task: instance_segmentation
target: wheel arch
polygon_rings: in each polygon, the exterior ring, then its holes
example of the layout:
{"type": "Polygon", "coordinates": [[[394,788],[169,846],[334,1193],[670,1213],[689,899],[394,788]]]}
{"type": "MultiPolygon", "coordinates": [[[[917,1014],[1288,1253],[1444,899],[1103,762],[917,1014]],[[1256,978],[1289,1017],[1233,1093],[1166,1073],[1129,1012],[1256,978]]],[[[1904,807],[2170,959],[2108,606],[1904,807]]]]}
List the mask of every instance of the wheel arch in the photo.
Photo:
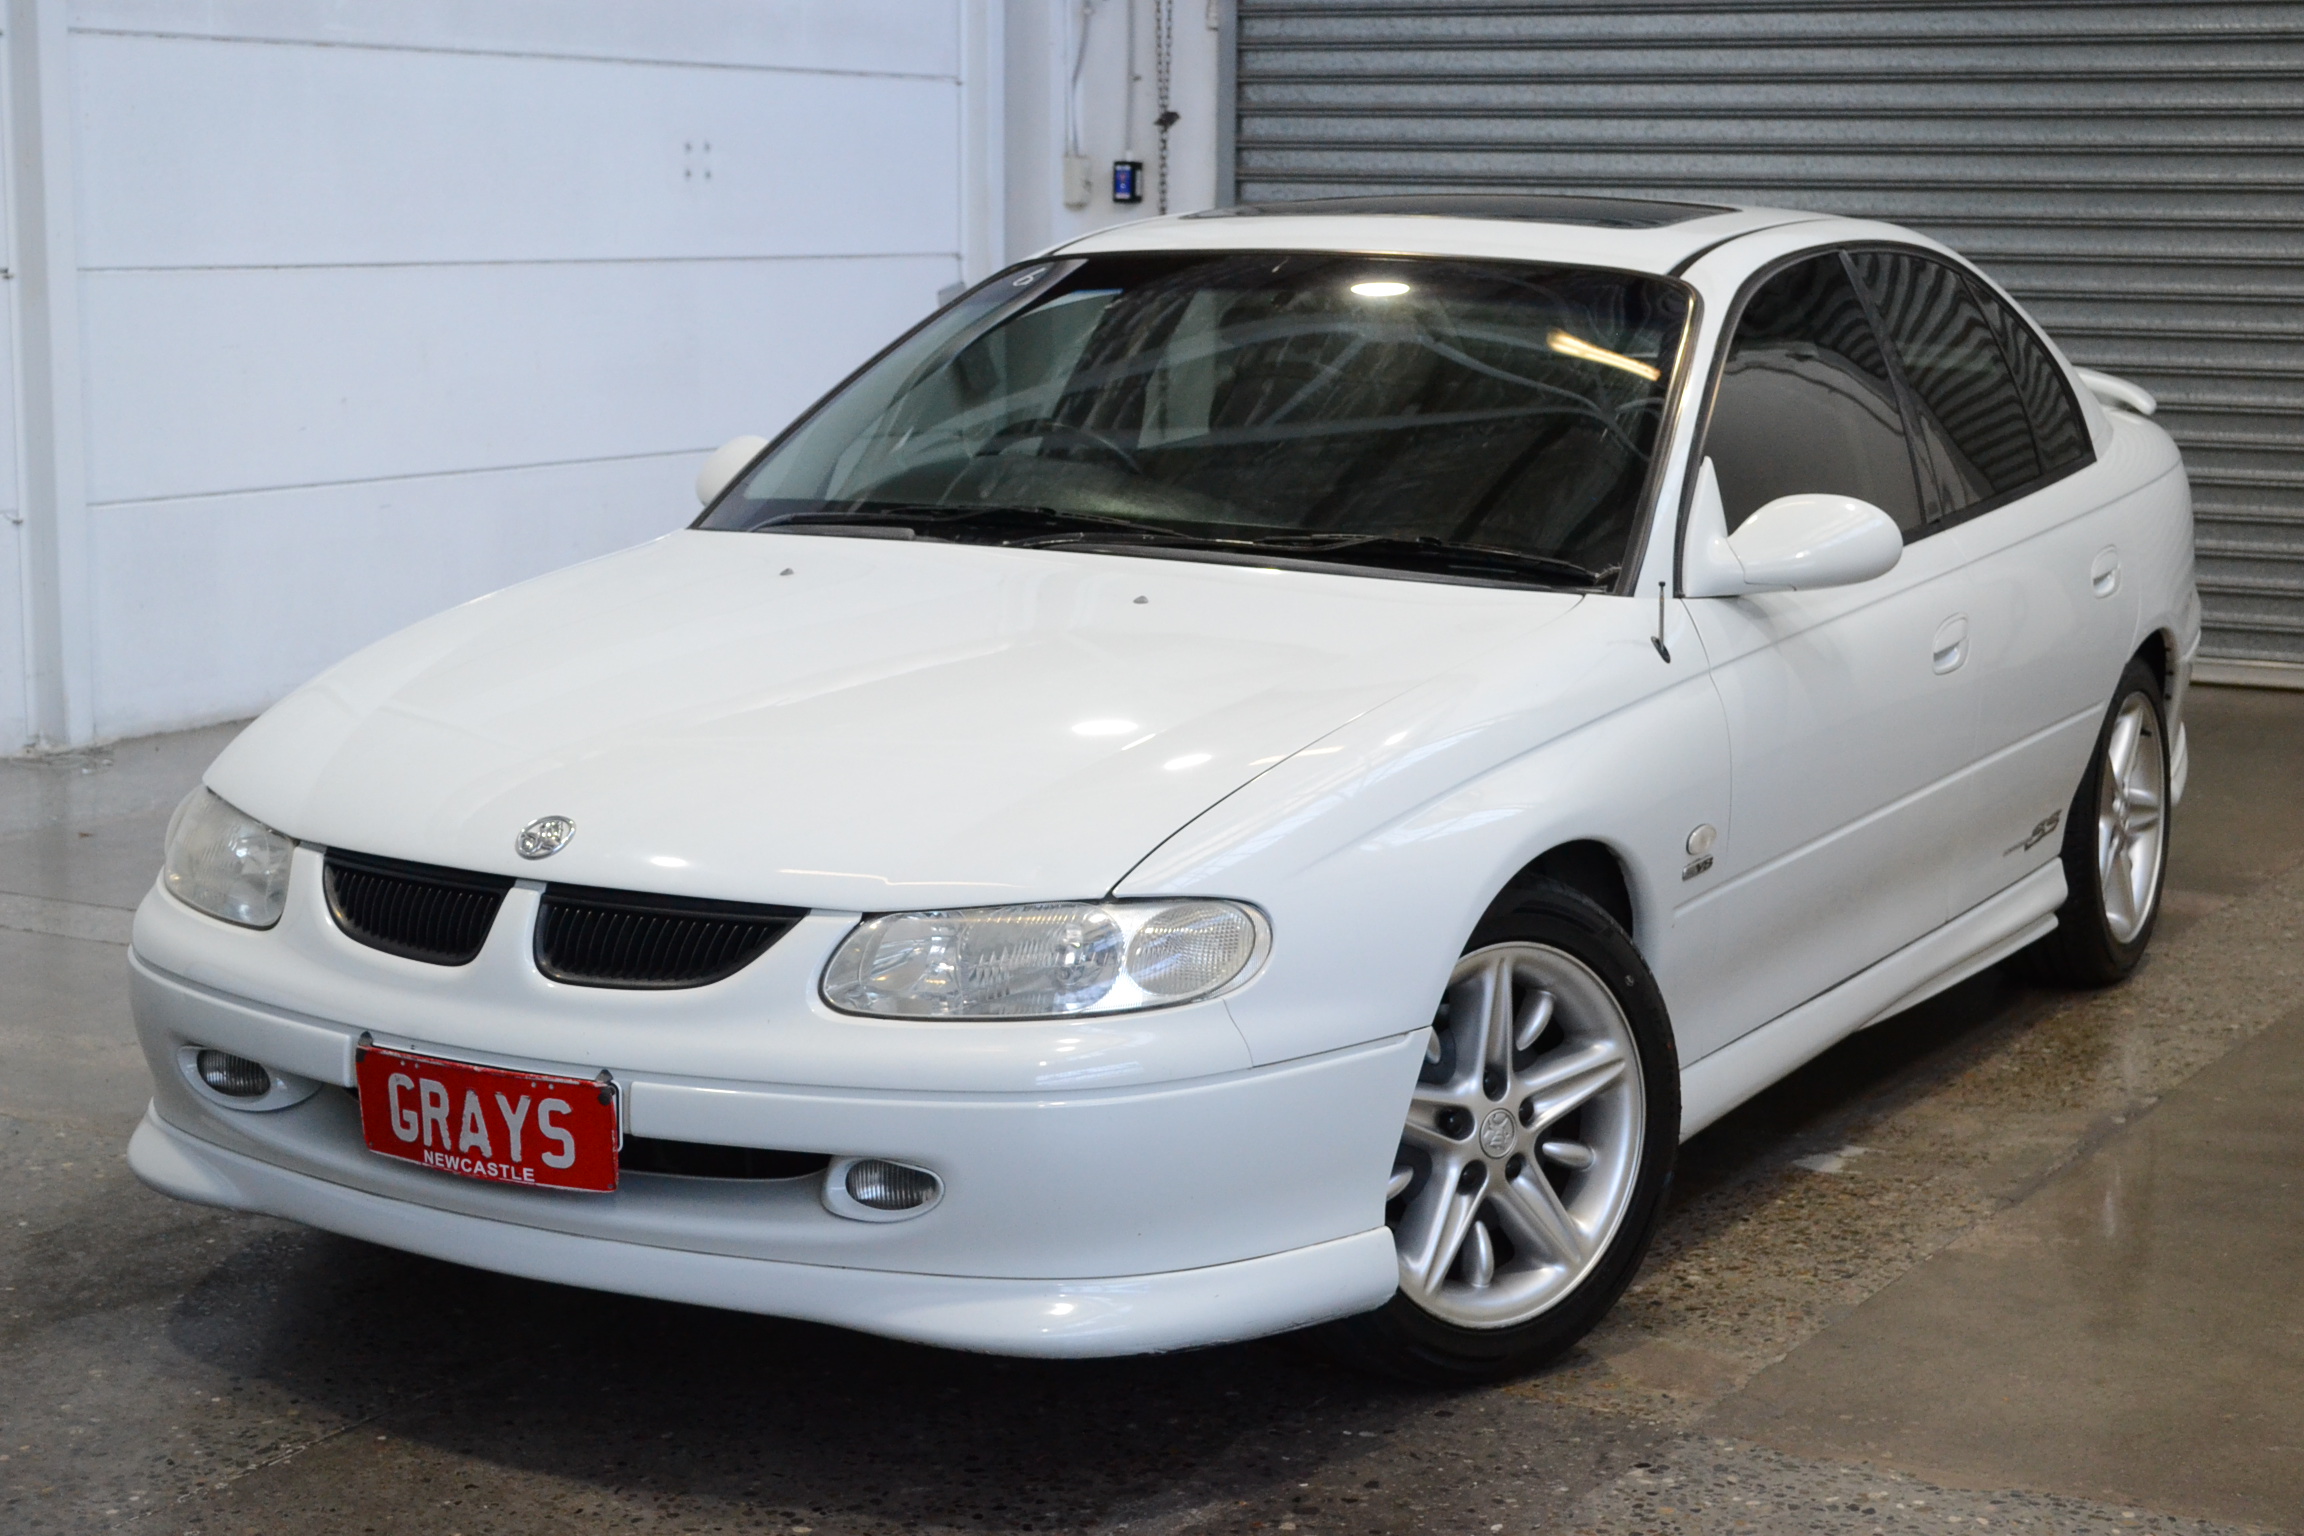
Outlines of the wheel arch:
{"type": "Polygon", "coordinates": [[[1496,895],[1483,919],[1510,905],[1522,891],[1539,879],[1550,879],[1578,891],[1606,911],[1641,948],[1637,911],[1625,862],[1615,848],[1598,839],[1580,838],[1558,843],[1519,868],[1496,895]]]}
{"type": "Polygon", "coordinates": [[[2177,652],[2175,638],[2166,630],[2156,628],[2147,633],[2133,654],[2134,659],[2141,661],[2154,673],[2163,701],[2172,700],[2174,684],[2174,662],[2177,652]]]}

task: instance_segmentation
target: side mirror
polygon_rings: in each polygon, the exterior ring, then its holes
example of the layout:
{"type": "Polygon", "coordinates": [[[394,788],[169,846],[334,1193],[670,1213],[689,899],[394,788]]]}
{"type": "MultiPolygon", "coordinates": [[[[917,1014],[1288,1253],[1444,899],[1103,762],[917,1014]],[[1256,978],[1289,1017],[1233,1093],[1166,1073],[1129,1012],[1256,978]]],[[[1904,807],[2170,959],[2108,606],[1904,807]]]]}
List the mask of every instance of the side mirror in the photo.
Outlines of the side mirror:
{"type": "Polygon", "coordinates": [[[1893,570],[1904,548],[1902,533],[1884,510],[1850,496],[1820,493],[1784,496],[1759,507],[1731,536],[1725,532],[1724,508],[1710,459],[1701,464],[1684,553],[1683,590],[1690,597],[1736,596],[1765,591],[1807,590],[1863,583],[1893,570]]]}
{"type": "Polygon", "coordinates": [[[766,439],[753,435],[741,435],[726,442],[708,458],[698,473],[694,487],[700,504],[709,505],[721,495],[746,466],[769,445],[766,439]]]}

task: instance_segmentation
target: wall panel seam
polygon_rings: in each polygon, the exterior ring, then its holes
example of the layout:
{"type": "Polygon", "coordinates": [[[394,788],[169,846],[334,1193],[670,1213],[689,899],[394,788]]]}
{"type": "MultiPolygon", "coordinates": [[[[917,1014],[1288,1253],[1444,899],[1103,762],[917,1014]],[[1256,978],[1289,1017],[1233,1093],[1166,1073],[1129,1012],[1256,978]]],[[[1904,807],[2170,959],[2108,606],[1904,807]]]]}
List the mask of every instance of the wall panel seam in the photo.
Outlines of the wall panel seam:
{"type": "Polygon", "coordinates": [[[407,472],[399,474],[362,476],[345,479],[256,485],[104,500],[89,500],[85,506],[92,512],[193,501],[377,485],[518,473],[528,471],[690,457],[710,452],[717,443],[688,447],[566,459],[407,472]]]}
{"type": "Polygon", "coordinates": [[[86,275],[261,272],[334,271],[536,267],[737,264],[807,261],[854,261],[960,259],[955,249],[923,249],[839,252],[758,253],[654,256],[456,258],[373,261],[347,261],[84,265],[77,269],[86,275]]]}
{"type": "Polygon", "coordinates": [[[646,67],[853,78],[911,80],[958,85],[958,73],[856,69],[845,67],[764,64],[747,62],[544,51],[320,39],[73,26],[70,35],[273,47],[321,49],[646,67]]]}

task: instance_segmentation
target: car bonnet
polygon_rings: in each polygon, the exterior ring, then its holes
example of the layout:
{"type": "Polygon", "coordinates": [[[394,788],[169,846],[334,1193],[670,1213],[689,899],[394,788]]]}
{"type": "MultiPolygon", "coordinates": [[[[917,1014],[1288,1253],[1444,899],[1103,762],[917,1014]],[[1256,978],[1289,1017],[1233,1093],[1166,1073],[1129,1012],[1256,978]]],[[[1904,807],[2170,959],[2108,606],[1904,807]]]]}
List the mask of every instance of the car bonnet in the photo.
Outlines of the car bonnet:
{"type": "Polygon", "coordinates": [[[279,703],[225,751],[206,782],[248,812],[307,842],[469,870],[598,886],[849,910],[881,910],[1101,895],[1166,836],[1261,772],[1442,668],[1551,623],[1579,601],[1570,593],[1191,561],[861,538],[688,531],[480,599],[370,647],[279,703]],[[546,816],[575,824],[563,848],[533,863],[514,852],[521,829],[546,816]]]}

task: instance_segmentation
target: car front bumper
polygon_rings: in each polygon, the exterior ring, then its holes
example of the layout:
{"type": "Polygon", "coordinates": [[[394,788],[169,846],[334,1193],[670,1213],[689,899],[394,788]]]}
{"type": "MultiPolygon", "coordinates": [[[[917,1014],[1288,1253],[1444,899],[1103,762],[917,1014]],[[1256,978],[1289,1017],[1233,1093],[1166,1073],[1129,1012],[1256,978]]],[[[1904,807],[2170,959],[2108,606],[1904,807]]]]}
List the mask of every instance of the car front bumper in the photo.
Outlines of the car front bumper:
{"type": "MultiPolygon", "coordinates": [[[[360,1037],[420,1053],[591,1076],[598,1056],[564,1061],[423,1038],[420,1023],[390,1033],[234,994],[162,969],[138,949],[131,954],[132,999],[156,1094],[129,1152],[135,1173],[154,1188],[186,1200],[270,1214],[409,1251],[531,1278],[817,1321],[923,1342],[1004,1353],[1083,1356],[1173,1349],[1252,1337],[1372,1309],[1394,1292],[1398,1268],[1380,1205],[1404,1103],[1422,1057],[1423,1031],[1273,1066],[1107,1088],[935,1092],[719,1079],[651,1069],[645,1016],[635,1019],[628,1052],[605,1060],[619,1087],[627,1135],[844,1156],[888,1156],[933,1169],[945,1196],[915,1219],[849,1221],[825,1207],[819,1175],[757,1181],[627,1172],[612,1195],[477,1183],[368,1152],[361,1137],[352,1063],[360,1037]],[[198,1087],[182,1064],[188,1046],[227,1049],[315,1086],[284,1109],[239,1110],[198,1087]]],[[[139,931],[194,918],[155,895],[139,931]]],[[[949,1051],[983,1051],[983,1036],[955,1030],[949,1051]]],[[[921,1062],[922,1081],[946,1080],[934,1061],[921,1062]]]]}
{"type": "Polygon", "coordinates": [[[214,1146],[168,1124],[153,1108],[136,1130],[128,1150],[132,1169],[148,1186],[184,1200],[274,1215],[378,1244],[506,1274],[669,1300],[816,1321],[921,1343],[1010,1355],[1084,1358],[1185,1348],[1252,1338],[1368,1310],[1390,1297],[1398,1269],[1390,1230],[1383,1228],[1247,1260],[1181,1271],[1065,1281],[906,1274],[681,1250],[510,1224],[354,1190],[214,1146]]]}

